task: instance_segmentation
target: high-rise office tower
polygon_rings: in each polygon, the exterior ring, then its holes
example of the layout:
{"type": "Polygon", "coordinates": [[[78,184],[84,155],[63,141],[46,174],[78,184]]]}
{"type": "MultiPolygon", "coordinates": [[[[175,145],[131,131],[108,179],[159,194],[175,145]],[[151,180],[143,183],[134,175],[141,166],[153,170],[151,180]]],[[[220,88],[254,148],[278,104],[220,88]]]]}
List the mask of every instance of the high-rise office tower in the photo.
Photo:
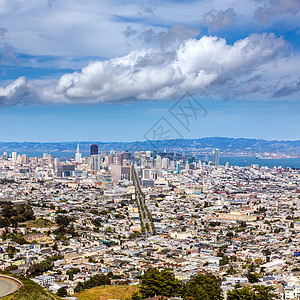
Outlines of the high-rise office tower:
{"type": "Polygon", "coordinates": [[[28,156],[26,154],[22,154],[22,158],[21,156],[22,160],[22,164],[25,165],[23,164],[28,164],[29,162],[28,156]]]}
{"type": "Polygon", "coordinates": [[[54,158],[54,167],[56,168],[60,163],[60,162],[59,158],[54,158]]]}
{"type": "Polygon", "coordinates": [[[47,159],[47,163],[48,165],[52,163],[52,159],[51,154],[49,154],[47,159]]]}
{"type": "Polygon", "coordinates": [[[12,152],[12,161],[14,164],[17,160],[17,152],[12,152]]]}
{"type": "Polygon", "coordinates": [[[101,167],[101,155],[93,155],[93,170],[98,171],[100,171],[101,167]]]}
{"type": "Polygon", "coordinates": [[[19,154],[17,157],[17,162],[18,164],[22,164],[22,156],[19,154]]]}
{"type": "Polygon", "coordinates": [[[115,182],[121,180],[121,172],[122,168],[120,164],[111,164],[111,182],[115,182]]]}
{"type": "Polygon", "coordinates": [[[123,153],[118,153],[116,156],[116,160],[117,164],[118,164],[122,165],[123,163],[123,153]]]}
{"type": "Polygon", "coordinates": [[[162,169],[166,169],[164,170],[168,169],[169,165],[169,159],[165,157],[164,157],[161,162],[162,169]]]}
{"type": "Polygon", "coordinates": [[[147,168],[142,169],[142,179],[147,179],[145,180],[151,179],[152,176],[151,169],[146,167],[147,168]]]}
{"type": "Polygon", "coordinates": [[[131,159],[131,152],[125,151],[123,153],[123,159],[127,161],[130,161],[131,159]]]}
{"type": "Polygon", "coordinates": [[[173,161],[170,161],[170,167],[168,167],[172,170],[175,170],[175,161],[171,160],[173,161]]]}
{"type": "Polygon", "coordinates": [[[219,149],[215,149],[214,154],[214,164],[217,168],[219,165],[219,149]]]}
{"type": "Polygon", "coordinates": [[[155,162],[155,166],[157,169],[161,169],[162,167],[162,161],[161,156],[157,155],[156,158],[155,162]]]}
{"type": "Polygon", "coordinates": [[[93,155],[98,155],[98,145],[94,144],[93,143],[90,147],[90,153],[91,157],[93,155]]]}
{"type": "Polygon", "coordinates": [[[108,164],[113,164],[114,160],[114,157],[113,152],[110,152],[108,156],[108,164]]]}

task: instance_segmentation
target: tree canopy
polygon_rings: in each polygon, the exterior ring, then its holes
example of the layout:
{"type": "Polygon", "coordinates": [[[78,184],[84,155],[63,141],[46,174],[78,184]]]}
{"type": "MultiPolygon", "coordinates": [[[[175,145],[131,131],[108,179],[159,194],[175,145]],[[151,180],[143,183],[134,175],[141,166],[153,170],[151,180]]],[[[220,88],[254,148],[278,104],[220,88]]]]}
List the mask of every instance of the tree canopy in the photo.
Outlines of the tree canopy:
{"type": "Polygon", "coordinates": [[[147,270],[143,276],[142,275],[141,281],[140,292],[143,298],[158,296],[158,295],[162,296],[171,297],[177,295],[179,291],[180,286],[180,282],[174,278],[175,277],[171,271],[166,269],[161,271],[155,268],[150,268],[152,269],[147,270]]]}
{"type": "Polygon", "coordinates": [[[221,285],[221,281],[215,276],[211,274],[199,274],[183,286],[182,295],[185,299],[204,300],[218,300],[223,299],[222,295],[222,291],[220,285],[221,285]]]}
{"type": "MultiPolygon", "coordinates": [[[[143,276],[141,276],[140,295],[136,294],[135,296],[136,300],[140,297],[145,298],[157,296],[166,297],[180,296],[186,300],[223,300],[221,285],[221,279],[210,273],[203,274],[199,274],[187,282],[184,283],[176,279],[172,272],[167,269],[160,270],[155,268],[152,268],[147,270],[143,276]]],[[[227,296],[227,300],[273,300],[277,299],[277,295],[274,293],[274,289],[271,287],[256,285],[244,287],[238,286],[234,289],[228,292],[227,296]]]]}
{"type": "Polygon", "coordinates": [[[106,275],[102,274],[98,274],[92,277],[88,280],[83,283],[79,282],[75,288],[74,290],[77,294],[85,289],[89,289],[97,286],[106,285],[110,285],[111,281],[111,279],[106,275]]]}
{"type": "Polygon", "coordinates": [[[278,299],[278,295],[273,292],[275,290],[271,287],[255,285],[251,287],[247,286],[242,288],[236,288],[228,292],[227,296],[227,300],[271,300],[278,299]]]}
{"type": "Polygon", "coordinates": [[[144,274],[141,279],[140,293],[143,298],[158,296],[172,297],[173,296],[180,296],[185,299],[202,300],[222,300],[222,291],[220,287],[221,282],[218,278],[211,274],[200,274],[198,275],[188,282],[184,284],[175,278],[175,277],[171,271],[166,269],[161,271],[157,269],[149,269],[144,274]]]}

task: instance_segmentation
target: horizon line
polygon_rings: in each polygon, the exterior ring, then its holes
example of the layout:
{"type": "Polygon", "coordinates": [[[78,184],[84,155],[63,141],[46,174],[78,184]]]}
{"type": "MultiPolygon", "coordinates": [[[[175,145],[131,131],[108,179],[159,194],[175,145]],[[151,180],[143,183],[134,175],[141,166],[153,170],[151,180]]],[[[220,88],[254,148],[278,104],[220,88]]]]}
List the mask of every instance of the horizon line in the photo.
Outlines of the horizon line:
{"type": "Polygon", "coordinates": [[[2,143],[38,143],[42,144],[53,143],[103,143],[101,144],[110,143],[142,143],[155,141],[156,142],[166,141],[185,140],[194,140],[211,139],[215,138],[222,139],[230,139],[237,140],[241,139],[250,140],[258,140],[272,142],[300,142],[300,139],[294,139],[296,140],[291,139],[283,140],[272,139],[256,138],[238,137],[236,138],[232,137],[228,137],[210,136],[212,137],[192,138],[186,138],[172,139],[150,140],[145,140],[141,141],[137,140],[133,141],[99,141],[85,140],[77,141],[79,140],[67,141],[0,141],[0,145],[2,143]]]}

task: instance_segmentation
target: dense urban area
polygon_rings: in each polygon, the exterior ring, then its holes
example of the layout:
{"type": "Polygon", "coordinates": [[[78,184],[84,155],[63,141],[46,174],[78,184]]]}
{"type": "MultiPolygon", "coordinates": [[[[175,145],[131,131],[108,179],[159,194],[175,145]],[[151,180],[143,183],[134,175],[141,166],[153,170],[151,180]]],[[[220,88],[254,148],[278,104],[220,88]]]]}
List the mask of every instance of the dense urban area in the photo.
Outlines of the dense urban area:
{"type": "Polygon", "coordinates": [[[180,299],[300,299],[300,171],[296,169],[276,167],[272,168],[260,167],[256,164],[246,167],[219,165],[219,149],[214,150],[213,161],[205,161],[190,157],[183,157],[176,153],[159,153],[148,151],[98,151],[98,145],[91,145],[90,157],[82,157],[79,144],[74,158],[58,159],[46,153],[41,157],[32,157],[14,152],[2,154],[0,162],[0,268],[11,273],[29,278],[57,295],[76,299],[78,293],[96,286],[109,285],[121,285],[138,286],[139,290],[132,295],[132,299],[152,298],[158,296],[180,299]]]}

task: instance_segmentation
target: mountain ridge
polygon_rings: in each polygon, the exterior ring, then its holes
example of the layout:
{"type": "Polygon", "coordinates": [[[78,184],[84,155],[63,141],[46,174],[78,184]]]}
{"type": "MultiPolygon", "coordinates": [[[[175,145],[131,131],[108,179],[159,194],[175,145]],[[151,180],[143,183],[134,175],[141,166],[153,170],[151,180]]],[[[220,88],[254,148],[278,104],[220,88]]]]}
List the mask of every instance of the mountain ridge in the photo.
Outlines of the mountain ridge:
{"type": "Polygon", "coordinates": [[[22,153],[22,151],[26,152],[30,151],[43,152],[49,152],[62,151],[67,153],[70,152],[76,152],[77,144],[80,143],[80,150],[83,152],[88,152],[91,144],[97,144],[99,147],[99,151],[107,151],[114,150],[118,151],[127,150],[131,151],[152,150],[156,150],[159,152],[169,151],[202,152],[207,152],[211,151],[215,148],[219,148],[223,153],[234,154],[253,154],[272,153],[300,156],[300,140],[291,141],[289,140],[270,140],[242,138],[212,137],[205,137],[207,138],[191,139],[185,139],[148,141],[124,142],[111,142],[89,141],[55,142],[0,142],[0,153],[5,151],[8,152],[14,151],[22,153]]]}

